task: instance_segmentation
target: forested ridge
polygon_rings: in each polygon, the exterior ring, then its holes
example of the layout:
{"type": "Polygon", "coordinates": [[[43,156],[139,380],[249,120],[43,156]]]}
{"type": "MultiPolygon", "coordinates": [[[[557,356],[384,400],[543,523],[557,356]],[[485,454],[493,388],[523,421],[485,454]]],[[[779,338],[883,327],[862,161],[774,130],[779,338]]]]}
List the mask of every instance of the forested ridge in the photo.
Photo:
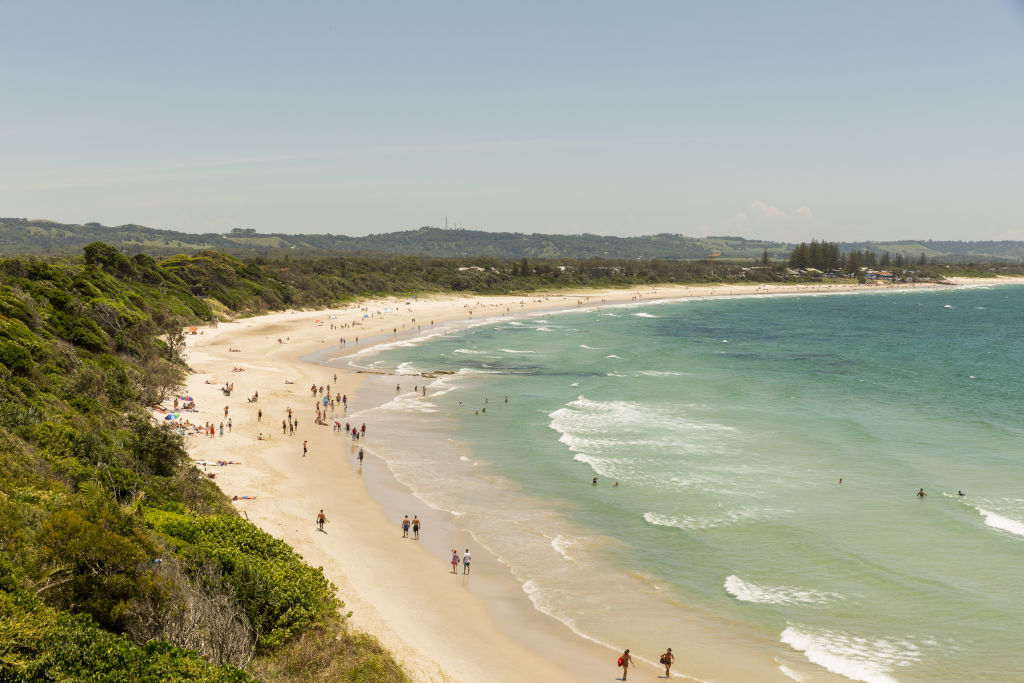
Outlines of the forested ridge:
{"type": "MultiPolygon", "coordinates": [[[[698,260],[717,253],[724,259],[757,259],[765,250],[772,260],[784,260],[796,245],[783,242],[748,239],[738,236],[716,236],[696,237],[670,233],[629,237],[588,234],[567,235],[518,232],[491,232],[479,230],[428,227],[355,237],[350,235],[310,233],[300,224],[288,224],[278,232],[262,233],[246,228],[235,228],[224,233],[191,233],[136,225],[104,226],[98,223],[70,224],[20,218],[0,218],[0,254],[73,255],[93,241],[105,242],[128,254],[144,253],[164,257],[180,253],[190,254],[211,249],[242,257],[263,256],[280,257],[286,254],[303,257],[364,253],[416,255],[441,258],[486,256],[501,259],[617,258],[646,260],[656,258],[698,260]]],[[[946,263],[1024,262],[1024,241],[893,240],[838,243],[843,252],[903,253],[907,259],[936,259],[946,263]]]]}

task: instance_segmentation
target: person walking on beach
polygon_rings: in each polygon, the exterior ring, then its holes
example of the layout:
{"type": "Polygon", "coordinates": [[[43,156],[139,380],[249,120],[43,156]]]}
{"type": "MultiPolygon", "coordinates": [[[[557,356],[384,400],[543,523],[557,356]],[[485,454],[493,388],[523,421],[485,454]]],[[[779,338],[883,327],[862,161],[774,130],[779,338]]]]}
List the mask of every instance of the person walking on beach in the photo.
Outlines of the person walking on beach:
{"type": "Polygon", "coordinates": [[[666,652],[662,654],[659,660],[661,664],[665,666],[665,677],[666,679],[670,678],[670,669],[674,661],[674,656],[671,648],[667,648],[666,652]]]}
{"type": "Polygon", "coordinates": [[[633,663],[630,653],[630,649],[626,649],[623,654],[619,659],[619,664],[623,670],[622,680],[624,681],[627,679],[628,671],[629,666],[633,663]]]}
{"type": "Polygon", "coordinates": [[[262,410],[260,409],[258,409],[258,415],[257,413],[258,421],[259,423],[262,419],[262,410]]]}
{"type": "Polygon", "coordinates": [[[452,568],[452,574],[458,574],[457,570],[460,559],[456,549],[453,549],[452,552],[451,562],[452,568]]]}
{"type": "Polygon", "coordinates": [[[224,417],[227,418],[228,416],[229,408],[230,407],[226,405],[224,408],[224,417]]]}
{"type": "Polygon", "coordinates": [[[320,531],[323,531],[323,527],[324,523],[328,521],[324,513],[322,508],[316,518],[316,522],[320,531]]]}
{"type": "Polygon", "coordinates": [[[414,514],[412,521],[412,527],[414,535],[414,540],[419,540],[419,532],[421,523],[417,515],[414,514]]]}
{"type": "Polygon", "coordinates": [[[403,534],[402,538],[408,538],[408,534],[410,526],[410,520],[408,516],[409,515],[405,515],[402,524],[403,534]]]}
{"type": "Polygon", "coordinates": [[[463,556],[463,575],[468,575],[470,572],[471,561],[471,557],[469,549],[466,549],[463,556]]]}
{"type": "Polygon", "coordinates": [[[303,445],[303,457],[306,457],[308,449],[308,445],[307,447],[308,442],[304,440],[303,445]]]}

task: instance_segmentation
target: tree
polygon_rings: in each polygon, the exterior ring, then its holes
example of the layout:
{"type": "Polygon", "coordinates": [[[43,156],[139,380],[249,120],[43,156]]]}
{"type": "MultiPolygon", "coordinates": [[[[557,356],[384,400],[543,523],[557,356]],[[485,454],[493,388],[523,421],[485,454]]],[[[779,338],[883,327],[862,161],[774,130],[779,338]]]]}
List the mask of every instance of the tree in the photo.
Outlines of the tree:
{"type": "Polygon", "coordinates": [[[855,276],[860,275],[861,261],[861,254],[857,251],[852,251],[846,256],[845,272],[849,273],[855,276]]]}
{"type": "Polygon", "coordinates": [[[165,338],[168,350],[168,358],[171,362],[178,363],[184,362],[185,358],[184,353],[186,346],[186,336],[183,328],[174,321],[169,321],[164,329],[165,338]]]}

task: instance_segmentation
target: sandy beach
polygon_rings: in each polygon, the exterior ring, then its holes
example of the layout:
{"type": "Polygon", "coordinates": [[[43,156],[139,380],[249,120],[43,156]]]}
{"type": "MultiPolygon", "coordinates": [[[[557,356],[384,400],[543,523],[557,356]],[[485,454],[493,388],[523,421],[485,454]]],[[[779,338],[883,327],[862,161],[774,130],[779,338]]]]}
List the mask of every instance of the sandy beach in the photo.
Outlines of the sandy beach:
{"type": "MultiPolygon", "coordinates": [[[[489,297],[382,298],[327,311],[291,311],[221,323],[188,336],[188,363],[193,369],[184,393],[195,400],[197,411],[180,414],[196,425],[211,422],[219,428],[214,436],[188,436],[189,454],[228,496],[248,497],[234,503],[241,515],[294,547],[312,565],[322,567],[351,612],[353,624],[379,637],[417,681],[614,680],[622,676],[614,661],[630,643],[615,643],[616,649],[585,640],[561,623],[537,611],[508,570],[460,531],[447,514],[430,509],[390,475],[384,462],[368,457],[360,468],[355,455],[363,443],[372,444],[375,425],[367,424],[366,440],[354,441],[332,429],[335,420],[346,423],[344,407],[327,408],[326,425],[313,423],[322,399],[309,388],[330,385],[330,395],[346,394],[351,412],[364,406],[363,375],[313,362],[311,358],[332,348],[335,355],[414,335],[446,321],[488,318],[635,300],[848,291],[878,286],[838,285],[755,285],[683,286],[489,297]],[[472,574],[452,574],[447,559],[451,548],[473,550],[472,574]],[[421,541],[402,538],[401,518],[415,512],[424,521],[421,541]],[[290,408],[300,423],[293,436],[281,431],[290,408]],[[321,533],[313,520],[322,508],[329,521],[321,533]],[[226,384],[235,387],[228,397],[222,390],[226,384]]],[[[770,659],[744,651],[740,644],[714,641],[675,665],[680,680],[788,680],[770,659]]],[[[664,672],[653,663],[639,662],[629,676],[650,679],[664,672]]],[[[1008,280],[992,279],[956,283],[989,284],[1008,280]]]]}

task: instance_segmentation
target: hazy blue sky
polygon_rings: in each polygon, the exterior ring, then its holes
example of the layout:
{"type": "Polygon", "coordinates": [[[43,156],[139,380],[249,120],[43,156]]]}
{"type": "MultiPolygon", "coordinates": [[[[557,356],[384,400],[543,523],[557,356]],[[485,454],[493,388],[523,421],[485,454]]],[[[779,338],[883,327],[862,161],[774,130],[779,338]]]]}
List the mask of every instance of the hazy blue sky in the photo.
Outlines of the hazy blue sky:
{"type": "Polygon", "coordinates": [[[246,227],[267,231],[359,234],[449,224],[495,231],[628,234],[730,234],[773,239],[1024,239],[1024,5],[1010,0],[675,2],[344,3],[340,2],[65,2],[0,0],[0,215],[76,222],[135,223],[194,232],[246,227]]]}

